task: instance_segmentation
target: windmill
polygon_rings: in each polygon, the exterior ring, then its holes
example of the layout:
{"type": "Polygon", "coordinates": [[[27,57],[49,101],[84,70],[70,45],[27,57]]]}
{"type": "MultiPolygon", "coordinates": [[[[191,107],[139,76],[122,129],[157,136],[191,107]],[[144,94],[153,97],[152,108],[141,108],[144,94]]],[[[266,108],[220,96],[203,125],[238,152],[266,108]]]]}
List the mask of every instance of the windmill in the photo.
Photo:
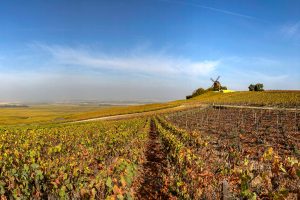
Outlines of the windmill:
{"type": "Polygon", "coordinates": [[[220,91],[221,89],[221,85],[219,81],[218,81],[220,77],[219,75],[216,80],[215,80],[211,78],[211,80],[213,83],[214,84],[210,87],[213,88],[214,91],[220,91]]]}

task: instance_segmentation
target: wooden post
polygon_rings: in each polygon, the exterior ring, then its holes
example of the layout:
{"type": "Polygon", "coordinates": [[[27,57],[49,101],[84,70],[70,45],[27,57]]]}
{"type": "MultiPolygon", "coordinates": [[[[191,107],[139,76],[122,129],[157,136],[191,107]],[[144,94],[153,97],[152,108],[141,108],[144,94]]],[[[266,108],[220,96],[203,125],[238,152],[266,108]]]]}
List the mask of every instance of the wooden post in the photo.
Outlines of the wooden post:
{"type": "Polygon", "coordinates": [[[277,113],[277,131],[278,133],[279,125],[279,117],[277,113]]]}
{"type": "Polygon", "coordinates": [[[209,113],[207,111],[207,127],[209,124],[209,113]]]}
{"type": "Polygon", "coordinates": [[[220,111],[221,107],[219,107],[218,114],[218,130],[220,130],[220,111]]]}
{"type": "Polygon", "coordinates": [[[244,122],[244,113],[242,113],[241,121],[241,125],[243,128],[244,122]]]}
{"type": "Polygon", "coordinates": [[[295,122],[295,133],[297,133],[297,127],[298,129],[297,124],[298,126],[297,121],[297,109],[296,107],[295,116],[294,114],[295,122]]]}
{"type": "Polygon", "coordinates": [[[186,131],[187,129],[188,124],[187,123],[188,123],[187,120],[187,112],[186,114],[186,131]]]}
{"type": "Polygon", "coordinates": [[[230,190],[228,182],[225,180],[223,180],[222,183],[222,194],[221,199],[224,200],[229,200],[231,196],[230,194],[230,190]]]}

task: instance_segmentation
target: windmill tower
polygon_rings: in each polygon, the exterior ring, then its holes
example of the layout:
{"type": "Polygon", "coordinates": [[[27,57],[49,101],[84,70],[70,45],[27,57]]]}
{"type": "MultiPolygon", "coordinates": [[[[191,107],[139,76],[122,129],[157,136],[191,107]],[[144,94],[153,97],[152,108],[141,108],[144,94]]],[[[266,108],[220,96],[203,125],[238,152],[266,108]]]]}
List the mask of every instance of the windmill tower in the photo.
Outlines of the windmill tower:
{"type": "Polygon", "coordinates": [[[220,77],[219,75],[216,80],[215,80],[211,78],[211,80],[213,83],[214,84],[210,87],[213,88],[214,91],[220,91],[221,89],[221,85],[219,81],[218,81],[220,77]]]}

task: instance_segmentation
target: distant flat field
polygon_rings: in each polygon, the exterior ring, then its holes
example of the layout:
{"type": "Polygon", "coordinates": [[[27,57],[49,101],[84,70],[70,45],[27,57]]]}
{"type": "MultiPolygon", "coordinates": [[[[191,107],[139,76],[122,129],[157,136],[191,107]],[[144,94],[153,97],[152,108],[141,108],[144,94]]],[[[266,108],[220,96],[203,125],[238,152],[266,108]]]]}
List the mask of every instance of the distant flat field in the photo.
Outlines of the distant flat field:
{"type": "Polygon", "coordinates": [[[174,103],[161,103],[141,105],[123,106],[108,106],[110,105],[102,106],[62,105],[35,105],[27,107],[20,107],[10,108],[0,107],[0,125],[16,125],[40,123],[57,123],[87,119],[122,114],[134,113],[138,113],[142,112],[162,109],[176,106],[178,104],[174,103]]]}
{"type": "Polygon", "coordinates": [[[248,92],[243,92],[226,93],[226,94],[215,92],[209,92],[194,98],[187,100],[180,100],[171,102],[151,104],[126,106],[112,106],[106,105],[102,106],[92,105],[68,105],[64,104],[46,105],[35,105],[27,107],[3,108],[0,107],[0,126],[11,125],[36,124],[49,124],[66,122],[90,119],[109,116],[125,114],[138,113],[160,110],[175,107],[184,104],[218,104],[263,106],[286,107],[300,108],[300,91],[276,91],[254,92],[248,92]]]}
{"type": "Polygon", "coordinates": [[[0,107],[0,125],[21,124],[26,124],[38,122],[57,122],[62,121],[74,114],[82,113],[107,108],[106,106],[101,107],[99,106],[90,106],[70,105],[34,105],[27,107],[20,107],[10,108],[0,107]]]}

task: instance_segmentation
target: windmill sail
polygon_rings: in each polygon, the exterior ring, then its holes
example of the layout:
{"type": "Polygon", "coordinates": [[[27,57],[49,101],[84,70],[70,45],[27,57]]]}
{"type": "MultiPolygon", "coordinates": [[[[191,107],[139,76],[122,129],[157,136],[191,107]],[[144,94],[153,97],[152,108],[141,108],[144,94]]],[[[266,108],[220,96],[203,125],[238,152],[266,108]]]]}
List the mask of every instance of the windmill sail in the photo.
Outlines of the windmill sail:
{"type": "Polygon", "coordinates": [[[219,81],[218,81],[220,78],[220,76],[218,76],[217,79],[214,80],[212,77],[211,80],[213,83],[214,84],[210,87],[212,87],[214,91],[220,91],[221,87],[221,85],[219,81]]]}

